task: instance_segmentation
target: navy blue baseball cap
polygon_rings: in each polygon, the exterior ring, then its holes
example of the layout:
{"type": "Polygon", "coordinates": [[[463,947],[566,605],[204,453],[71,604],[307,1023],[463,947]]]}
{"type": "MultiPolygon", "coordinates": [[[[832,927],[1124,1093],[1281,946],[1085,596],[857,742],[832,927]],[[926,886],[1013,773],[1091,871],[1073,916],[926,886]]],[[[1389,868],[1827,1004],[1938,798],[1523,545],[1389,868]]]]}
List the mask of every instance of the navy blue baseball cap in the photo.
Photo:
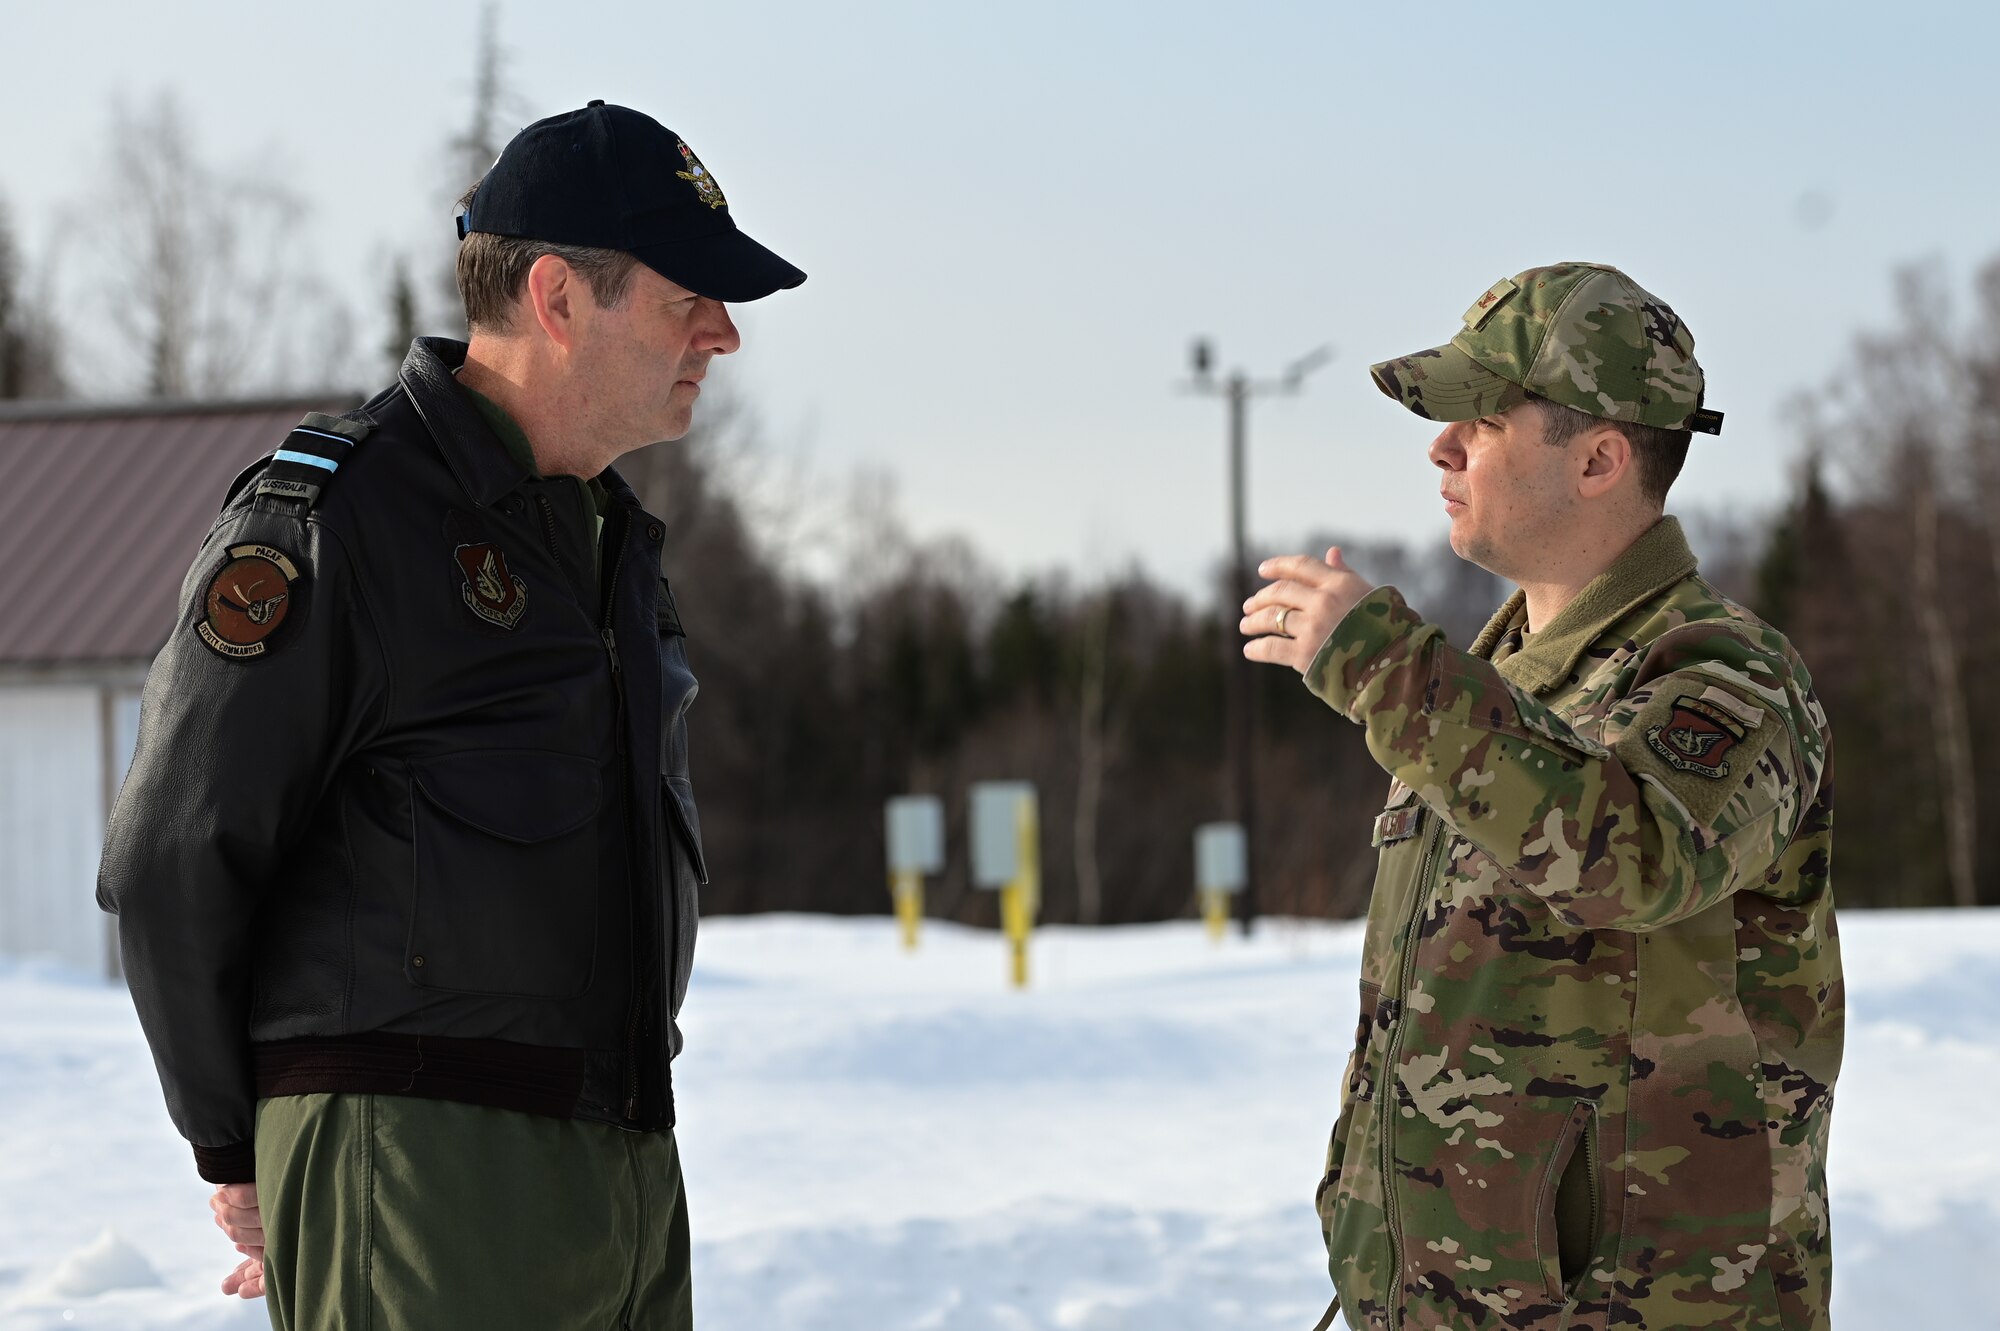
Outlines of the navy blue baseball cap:
{"type": "Polygon", "coordinates": [[[457,218],[459,237],[478,232],[627,252],[671,281],[699,295],[726,302],[750,301],[802,284],[807,274],[737,229],[720,186],[683,140],[647,115],[598,100],[583,108],[537,121],[515,135],[483,178],[468,208],[457,218]]]}

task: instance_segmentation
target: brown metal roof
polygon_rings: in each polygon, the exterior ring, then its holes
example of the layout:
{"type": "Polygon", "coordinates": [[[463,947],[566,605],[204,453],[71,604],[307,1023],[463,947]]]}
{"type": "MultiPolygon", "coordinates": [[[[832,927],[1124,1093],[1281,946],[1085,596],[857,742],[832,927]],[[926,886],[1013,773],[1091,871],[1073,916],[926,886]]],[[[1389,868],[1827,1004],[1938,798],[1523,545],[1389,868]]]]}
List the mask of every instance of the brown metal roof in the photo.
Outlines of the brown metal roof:
{"type": "Polygon", "coordinates": [[[322,393],[314,397],[234,403],[0,404],[0,663],[54,664],[151,658],[171,631],[180,584],[236,473],[277,446],[307,410],[338,411],[357,405],[354,398],[322,393]]]}

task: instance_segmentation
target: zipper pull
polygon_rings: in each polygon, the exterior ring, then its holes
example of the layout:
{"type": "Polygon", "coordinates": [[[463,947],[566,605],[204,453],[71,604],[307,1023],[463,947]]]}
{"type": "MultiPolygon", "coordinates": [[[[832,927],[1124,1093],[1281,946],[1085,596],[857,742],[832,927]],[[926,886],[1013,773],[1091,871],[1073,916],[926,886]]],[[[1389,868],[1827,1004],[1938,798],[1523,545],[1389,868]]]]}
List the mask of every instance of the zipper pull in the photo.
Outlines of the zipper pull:
{"type": "Polygon", "coordinates": [[[639,1118],[640,1102],[637,1094],[630,1095],[625,1103],[624,1112],[625,1116],[628,1120],[636,1122],[639,1118]]]}
{"type": "Polygon", "coordinates": [[[599,632],[608,654],[613,683],[616,711],[615,723],[617,752],[622,755],[627,752],[626,725],[626,706],[624,689],[620,677],[622,669],[613,628],[605,627],[599,632]]]}

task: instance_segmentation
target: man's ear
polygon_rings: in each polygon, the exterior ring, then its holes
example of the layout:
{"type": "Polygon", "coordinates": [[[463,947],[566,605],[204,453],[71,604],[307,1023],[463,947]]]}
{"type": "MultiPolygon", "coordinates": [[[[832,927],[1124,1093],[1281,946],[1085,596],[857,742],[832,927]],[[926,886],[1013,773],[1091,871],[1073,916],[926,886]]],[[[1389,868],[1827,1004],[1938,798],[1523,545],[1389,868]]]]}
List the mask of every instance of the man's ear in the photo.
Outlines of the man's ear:
{"type": "Polygon", "coordinates": [[[1587,499],[1600,497],[1614,490],[1637,465],[1633,447],[1623,431],[1609,425],[1592,429],[1583,441],[1588,448],[1583,457],[1583,467],[1578,483],[1580,496],[1587,499]]]}
{"type": "Polygon", "coordinates": [[[577,273],[561,258],[552,254],[544,254],[535,260],[527,275],[524,296],[536,323],[550,340],[566,351],[573,345],[576,333],[577,299],[577,273]]]}

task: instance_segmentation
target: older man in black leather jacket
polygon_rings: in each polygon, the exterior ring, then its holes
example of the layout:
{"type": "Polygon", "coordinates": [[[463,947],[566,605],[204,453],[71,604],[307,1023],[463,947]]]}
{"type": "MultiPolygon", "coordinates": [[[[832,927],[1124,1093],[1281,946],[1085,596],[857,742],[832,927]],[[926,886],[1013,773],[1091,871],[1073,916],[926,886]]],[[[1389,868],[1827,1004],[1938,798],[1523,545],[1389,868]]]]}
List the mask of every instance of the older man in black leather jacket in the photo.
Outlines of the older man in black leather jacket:
{"type": "Polygon", "coordinates": [[[224,1290],[269,1294],[275,1326],[687,1326],[687,1241],[670,1070],[694,944],[702,850],[687,765],[686,712],[697,689],[660,559],[663,530],[608,464],[625,451],[685,434],[708,362],[739,344],[726,305],[799,284],[805,275],[736,229],[715,180],[675,135],[636,111],[597,103],[524,129],[467,201],[459,267],[472,341],[415,343],[395,384],[346,417],[308,416],[277,452],[239,478],[187,579],[178,624],[148,677],[137,754],[110,824],[99,901],[118,914],[126,970],[174,1120],[212,1183],[218,1220],[247,1256],[224,1290]]]}

